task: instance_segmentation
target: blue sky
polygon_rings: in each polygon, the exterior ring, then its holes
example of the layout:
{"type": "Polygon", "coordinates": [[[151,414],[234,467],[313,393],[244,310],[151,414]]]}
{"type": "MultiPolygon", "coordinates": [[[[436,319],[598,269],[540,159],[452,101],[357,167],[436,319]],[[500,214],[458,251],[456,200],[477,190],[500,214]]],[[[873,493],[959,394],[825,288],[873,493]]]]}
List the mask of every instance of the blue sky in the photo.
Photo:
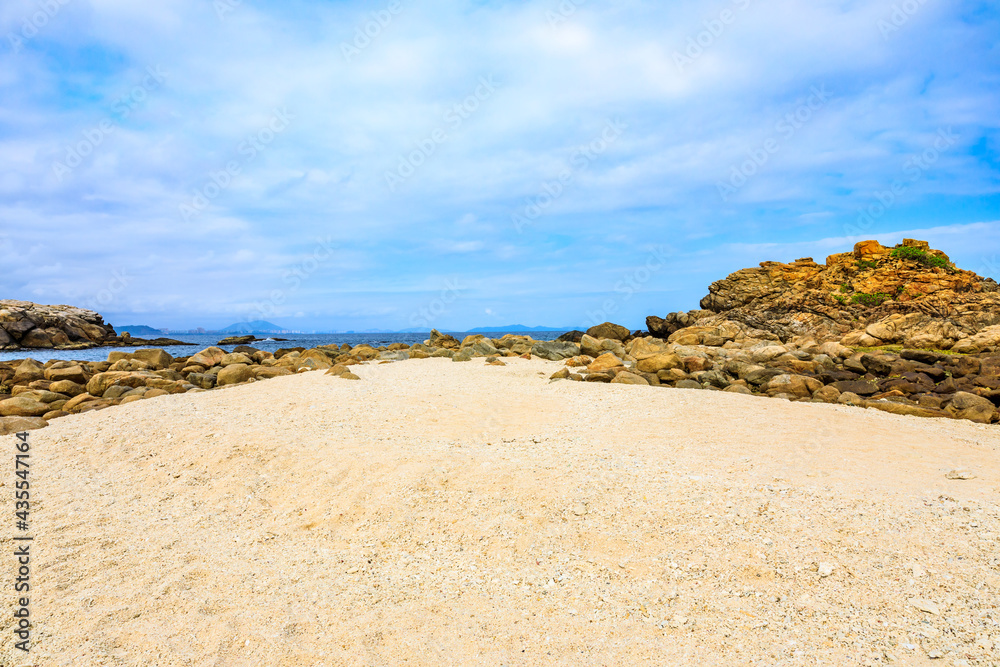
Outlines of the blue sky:
{"type": "Polygon", "coordinates": [[[663,3],[632,0],[292,2],[241,0],[7,0],[0,7],[0,284],[3,297],[94,307],[114,323],[184,328],[259,318],[306,330],[506,325],[586,325],[606,318],[638,329],[646,315],[695,308],[712,280],[764,260],[821,259],[867,237],[893,244],[905,236],[928,239],[964,267],[1000,279],[1000,15],[995,3],[936,0],[735,0],[663,3]]]}

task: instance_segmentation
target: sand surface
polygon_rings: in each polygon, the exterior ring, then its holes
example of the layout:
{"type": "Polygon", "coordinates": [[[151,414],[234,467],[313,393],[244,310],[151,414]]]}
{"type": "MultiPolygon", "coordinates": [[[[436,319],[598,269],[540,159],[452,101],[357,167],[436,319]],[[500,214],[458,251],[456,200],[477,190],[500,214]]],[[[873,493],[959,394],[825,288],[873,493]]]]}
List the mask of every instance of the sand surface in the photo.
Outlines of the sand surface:
{"type": "MultiPolygon", "coordinates": [[[[35,547],[33,605],[35,646],[28,660],[12,649],[10,613],[1,619],[3,665],[536,665],[1000,665],[1000,428],[959,421],[919,419],[842,406],[796,403],[717,392],[547,381],[559,363],[511,359],[505,368],[429,359],[358,367],[359,382],[313,372],[203,393],[163,397],[62,419],[31,435],[35,547]],[[945,473],[960,468],[976,478],[952,481],[945,473]]],[[[13,464],[0,480],[12,514],[13,464]]],[[[3,553],[12,552],[13,519],[3,533],[3,553]]],[[[5,588],[14,568],[10,557],[2,566],[5,588]]],[[[5,436],[4,457],[13,458],[14,437],[5,436]]]]}

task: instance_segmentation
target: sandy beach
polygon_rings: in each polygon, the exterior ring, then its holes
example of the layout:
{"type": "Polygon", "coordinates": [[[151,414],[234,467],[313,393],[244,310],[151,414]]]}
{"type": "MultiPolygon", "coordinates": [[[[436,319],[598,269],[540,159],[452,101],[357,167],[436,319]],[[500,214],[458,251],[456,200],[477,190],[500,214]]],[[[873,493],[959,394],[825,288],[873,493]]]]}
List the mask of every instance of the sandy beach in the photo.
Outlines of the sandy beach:
{"type": "MultiPolygon", "coordinates": [[[[840,405],[789,402],[721,392],[548,380],[562,363],[511,358],[504,367],[437,358],[353,366],[361,382],[310,372],[208,392],[165,396],[60,419],[31,435],[34,532],[33,649],[27,662],[12,648],[11,618],[2,619],[4,664],[51,665],[691,665],[1000,665],[1000,476],[998,427],[964,421],[907,417],[840,405]]],[[[5,475],[2,493],[12,494],[13,475],[5,475]]],[[[4,448],[12,455],[14,436],[3,437],[4,448]]]]}

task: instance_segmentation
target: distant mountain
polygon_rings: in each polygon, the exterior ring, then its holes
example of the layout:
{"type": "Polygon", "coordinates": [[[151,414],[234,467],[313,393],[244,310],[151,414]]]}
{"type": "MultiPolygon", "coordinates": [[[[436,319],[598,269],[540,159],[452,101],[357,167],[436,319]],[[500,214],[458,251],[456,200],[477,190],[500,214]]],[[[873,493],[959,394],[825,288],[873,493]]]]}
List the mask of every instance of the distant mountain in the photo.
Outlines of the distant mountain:
{"type": "Polygon", "coordinates": [[[547,327],[541,326],[533,327],[529,327],[522,325],[509,325],[500,327],[481,327],[470,329],[465,333],[490,332],[517,332],[540,331],[568,331],[572,329],[562,327],[547,327]]]}
{"type": "Polygon", "coordinates": [[[219,330],[220,333],[243,333],[247,334],[268,333],[288,333],[289,330],[269,322],[258,320],[257,321],[239,322],[219,330]]]}
{"type": "Polygon", "coordinates": [[[162,335],[166,332],[163,330],[157,329],[144,325],[126,325],[115,328],[120,333],[128,333],[131,335],[162,335]]]}

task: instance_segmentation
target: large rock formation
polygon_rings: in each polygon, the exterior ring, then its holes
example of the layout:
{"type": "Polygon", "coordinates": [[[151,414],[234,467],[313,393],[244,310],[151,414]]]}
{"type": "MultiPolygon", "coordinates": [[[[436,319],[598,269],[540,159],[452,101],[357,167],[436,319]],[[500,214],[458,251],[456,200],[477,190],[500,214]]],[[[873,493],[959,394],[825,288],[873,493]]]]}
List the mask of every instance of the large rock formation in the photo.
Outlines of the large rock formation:
{"type": "Polygon", "coordinates": [[[1000,291],[995,281],[955,267],[945,253],[930,248],[926,241],[908,239],[891,249],[872,241],[858,242],[852,252],[830,255],[822,265],[807,257],[791,263],[762,262],[759,268],[742,269],[711,285],[709,294],[701,302],[702,310],[647,318],[650,334],[665,338],[691,326],[716,327],[728,322],[737,324],[748,337],[779,339],[786,342],[798,337],[864,347],[898,343],[912,348],[955,350],[966,352],[993,350],[1000,346],[1000,323],[1000,291]]]}
{"type": "Polygon", "coordinates": [[[114,328],[104,322],[103,317],[94,311],[63,305],[43,305],[17,300],[0,300],[0,349],[45,348],[73,349],[105,344],[117,338],[114,328]]]}

